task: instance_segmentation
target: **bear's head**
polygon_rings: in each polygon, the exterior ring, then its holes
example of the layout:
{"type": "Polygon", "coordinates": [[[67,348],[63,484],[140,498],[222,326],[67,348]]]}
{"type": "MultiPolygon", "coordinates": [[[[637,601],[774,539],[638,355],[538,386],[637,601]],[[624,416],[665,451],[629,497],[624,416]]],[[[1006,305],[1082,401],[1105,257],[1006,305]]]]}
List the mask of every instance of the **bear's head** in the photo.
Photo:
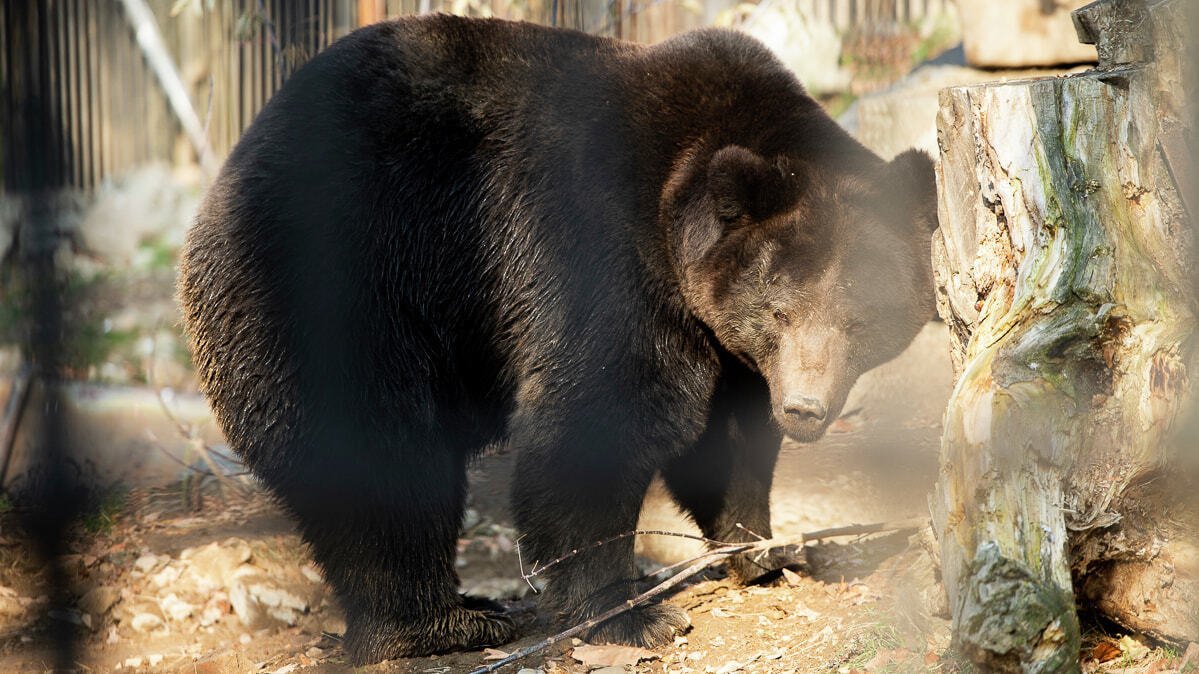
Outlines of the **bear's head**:
{"type": "Polygon", "coordinates": [[[841,411],[849,390],[860,374],[900,354],[935,311],[930,255],[931,234],[936,225],[936,194],[932,160],[925,153],[909,150],[888,163],[877,159],[862,168],[839,172],[786,156],[766,157],[739,146],[727,146],[712,154],[704,166],[674,184],[676,198],[669,206],[675,260],[687,305],[725,348],[763,375],[769,385],[773,415],[784,433],[800,442],[817,440],[841,411]]]}

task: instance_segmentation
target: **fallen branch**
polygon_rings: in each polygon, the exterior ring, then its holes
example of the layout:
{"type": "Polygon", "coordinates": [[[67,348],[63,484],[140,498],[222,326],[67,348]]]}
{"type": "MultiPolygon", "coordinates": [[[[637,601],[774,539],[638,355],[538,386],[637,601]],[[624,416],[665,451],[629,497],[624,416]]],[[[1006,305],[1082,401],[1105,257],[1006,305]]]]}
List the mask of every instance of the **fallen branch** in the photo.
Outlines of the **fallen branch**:
{"type": "Polygon", "coordinates": [[[929,518],[914,518],[892,522],[886,522],[861,525],[854,525],[820,530],[803,534],[804,543],[833,537],[865,535],[887,531],[898,531],[912,529],[919,529],[929,524],[929,518]]]}
{"type": "MultiPolygon", "coordinates": [[[[518,561],[521,565],[521,577],[527,582],[532,578],[543,573],[547,570],[583,552],[589,551],[624,538],[637,535],[651,535],[677,537],[706,543],[719,546],[733,545],[727,543],[695,535],[676,532],[653,530],[635,530],[618,534],[606,539],[596,541],[582,548],[575,549],[539,567],[538,562],[534,562],[529,573],[524,573],[523,564],[520,560],[519,543],[517,547],[518,561]]],[[[661,569],[650,575],[655,575],[663,570],[661,569]]]]}
{"type": "Polygon", "coordinates": [[[564,639],[572,637],[637,606],[662,593],[701,571],[713,562],[731,555],[752,550],[761,543],[754,543],[735,546],[728,546],[712,550],[688,560],[690,566],[647,591],[610,609],[603,613],[557,634],[553,635],[534,645],[521,650],[485,667],[474,670],[469,674],[485,674],[517,661],[544,649],[564,639]]]}
{"type": "MultiPolygon", "coordinates": [[[[474,670],[469,674],[486,674],[545,649],[560,641],[580,634],[667,591],[703,570],[713,563],[736,554],[749,553],[766,553],[776,548],[803,547],[805,542],[841,536],[857,536],[890,531],[917,529],[928,525],[928,518],[916,518],[894,522],[886,522],[826,529],[803,534],[796,538],[771,538],[743,544],[722,544],[698,555],[655,571],[652,575],[683,566],[683,570],[633,598],[625,601],[603,613],[567,629],[484,667],[474,670]]],[[[628,536],[638,534],[666,535],[697,539],[714,543],[718,542],[687,534],[657,531],[634,531],[612,537],[581,549],[577,549],[526,575],[522,572],[522,577],[526,580],[552,566],[580,553],[628,536]]]]}

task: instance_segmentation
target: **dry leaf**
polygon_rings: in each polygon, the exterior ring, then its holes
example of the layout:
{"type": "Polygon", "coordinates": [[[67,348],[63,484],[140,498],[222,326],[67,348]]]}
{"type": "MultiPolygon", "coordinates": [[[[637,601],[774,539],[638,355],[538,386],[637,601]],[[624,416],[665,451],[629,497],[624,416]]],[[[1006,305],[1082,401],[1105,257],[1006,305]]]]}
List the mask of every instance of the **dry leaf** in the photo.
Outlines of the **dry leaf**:
{"type": "Polygon", "coordinates": [[[1168,672],[1175,672],[1179,671],[1176,666],[1177,664],[1177,659],[1164,659],[1153,662],[1145,672],[1145,674],[1162,674],[1168,672]]]}
{"type": "Polygon", "coordinates": [[[939,662],[940,658],[935,652],[929,651],[931,652],[926,653],[923,659],[924,665],[927,667],[931,667],[939,662]]]}
{"type": "Polygon", "coordinates": [[[783,576],[787,583],[793,586],[799,585],[801,582],[801,576],[795,572],[785,567],[781,569],[783,576]]]}
{"type": "Polygon", "coordinates": [[[636,647],[612,645],[583,645],[573,649],[571,657],[588,666],[613,666],[634,665],[643,660],[650,660],[660,658],[659,654],[653,651],[636,647]]]}
{"type": "Polygon", "coordinates": [[[797,602],[792,611],[795,615],[806,618],[810,621],[813,621],[822,616],[821,614],[811,609],[801,602],[797,602]]]}
{"type": "Polygon", "coordinates": [[[1179,668],[1185,670],[1189,664],[1199,664],[1199,645],[1194,642],[1189,643],[1183,656],[1182,663],[1179,668]]]}
{"type": "Polygon", "coordinates": [[[1126,635],[1120,639],[1117,643],[1121,652],[1129,658],[1133,660],[1138,660],[1146,656],[1149,652],[1149,648],[1131,637],[1126,635]]]}
{"type": "Polygon", "coordinates": [[[1091,657],[1098,662],[1108,662],[1121,656],[1121,649],[1109,641],[1103,641],[1096,645],[1092,650],[1091,657]]]}
{"type": "Polygon", "coordinates": [[[498,649],[488,648],[483,649],[483,660],[501,660],[509,656],[509,653],[503,651],[498,649]]]}

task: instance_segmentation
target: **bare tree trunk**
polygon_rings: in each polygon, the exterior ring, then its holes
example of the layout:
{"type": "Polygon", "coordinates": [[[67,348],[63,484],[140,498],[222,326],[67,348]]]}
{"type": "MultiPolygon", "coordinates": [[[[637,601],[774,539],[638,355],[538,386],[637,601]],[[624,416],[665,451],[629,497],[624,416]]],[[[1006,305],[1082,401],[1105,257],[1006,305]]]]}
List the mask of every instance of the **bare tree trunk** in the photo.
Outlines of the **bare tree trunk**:
{"type": "Polygon", "coordinates": [[[939,483],[930,504],[942,554],[942,575],[953,612],[955,645],[987,670],[1050,672],[1077,670],[1079,641],[1076,592],[1124,624],[1174,639],[1199,639],[1195,599],[1199,597],[1199,558],[1191,499],[1180,497],[1171,469],[1176,460],[1172,431],[1188,397],[1196,298],[1192,277],[1192,227],[1176,182],[1190,171],[1188,156],[1179,146],[1192,119],[1184,101],[1189,82],[1187,0],[1103,0],[1075,12],[1080,34],[1099,44],[1100,68],[1077,76],[944,89],[938,123],[941,235],[933,240],[940,313],[951,327],[956,384],[946,415],[939,483]]]}

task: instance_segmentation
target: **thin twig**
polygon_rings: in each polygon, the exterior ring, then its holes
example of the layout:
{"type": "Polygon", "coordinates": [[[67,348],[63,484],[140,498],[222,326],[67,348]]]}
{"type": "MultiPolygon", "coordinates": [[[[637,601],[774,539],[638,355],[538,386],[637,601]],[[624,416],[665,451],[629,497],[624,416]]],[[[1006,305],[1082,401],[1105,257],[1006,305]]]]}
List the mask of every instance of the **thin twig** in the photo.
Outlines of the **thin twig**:
{"type": "Polygon", "coordinates": [[[579,553],[625,536],[646,533],[704,540],[719,546],[691,558],[663,568],[650,574],[652,576],[670,569],[686,565],[685,569],[633,598],[624,602],[601,614],[482,668],[474,670],[469,674],[487,674],[551,646],[556,643],[584,632],[597,625],[646,602],[703,570],[713,563],[736,554],[749,553],[766,553],[775,548],[803,547],[805,542],[841,536],[863,535],[878,532],[920,528],[928,523],[926,518],[918,518],[894,522],[886,522],[826,529],[803,534],[797,538],[771,538],[743,544],[723,544],[700,537],[672,532],[629,532],[572,552],[539,569],[534,573],[540,573],[550,566],[579,553]]]}
{"type": "MultiPolygon", "coordinates": [[[[731,544],[695,535],[676,532],[653,530],[635,530],[618,534],[603,540],[593,542],[582,548],[574,549],[563,555],[538,568],[538,562],[534,562],[531,570],[526,574],[521,563],[522,579],[527,581],[552,567],[577,555],[600,547],[624,538],[639,535],[652,535],[678,537],[724,547],[731,544]]],[[[518,540],[518,563],[520,563],[519,548],[518,540]]]]}
{"type": "Polygon", "coordinates": [[[169,452],[153,432],[152,430],[146,429],[147,434],[155,447],[168,458],[184,468],[195,472],[204,476],[211,476],[214,474],[207,470],[193,466],[180,459],[169,452]]]}
{"type": "Polygon", "coordinates": [[[835,537],[864,535],[886,531],[894,531],[912,529],[919,529],[927,524],[929,520],[925,518],[913,518],[905,520],[839,527],[820,530],[803,534],[804,541],[807,542],[835,537]]]}
{"type": "MultiPolygon", "coordinates": [[[[147,364],[147,382],[154,392],[163,413],[175,427],[182,438],[197,451],[203,461],[210,468],[210,473],[217,481],[222,500],[227,488],[234,489],[230,484],[228,478],[213,460],[213,454],[231,463],[239,463],[211,447],[200,438],[194,428],[178,419],[170,409],[162,393],[162,388],[157,385],[155,373],[155,365],[157,358],[158,337],[160,325],[156,325],[154,336],[151,340],[151,349],[147,364]]],[[[177,461],[202,474],[205,472],[196,469],[181,461],[177,461]]],[[[164,446],[160,446],[163,453],[171,456],[164,446]]]]}

